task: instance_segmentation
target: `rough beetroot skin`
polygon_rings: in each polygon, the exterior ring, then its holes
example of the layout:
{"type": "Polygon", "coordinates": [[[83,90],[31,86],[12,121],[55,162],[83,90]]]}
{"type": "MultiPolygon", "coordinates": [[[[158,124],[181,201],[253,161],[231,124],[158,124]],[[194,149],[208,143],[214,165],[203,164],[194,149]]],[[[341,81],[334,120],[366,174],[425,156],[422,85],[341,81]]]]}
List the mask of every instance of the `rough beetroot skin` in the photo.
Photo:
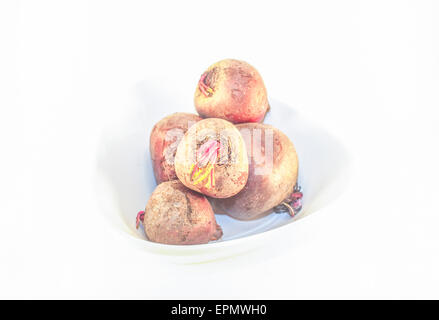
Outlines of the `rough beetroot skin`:
{"type": "Polygon", "coordinates": [[[174,159],[178,144],[190,126],[201,120],[201,118],[195,114],[185,113],[175,113],[159,121],[154,127],[150,136],[150,152],[153,165],[153,169],[156,180],[158,184],[165,181],[176,180],[177,178],[174,167],[174,159]]]}
{"type": "Polygon", "coordinates": [[[144,229],[148,239],[151,241],[165,244],[180,245],[185,245],[204,244],[210,241],[219,239],[223,236],[221,228],[216,222],[214,213],[210,204],[204,196],[186,188],[181,182],[176,180],[162,183],[155,189],[147,204],[145,211],[142,215],[144,229]]]}
{"type": "Polygon", "coordinates": [[[237,126],[244,138],[249,154],[249,162],[250,164],[248,182],[242,191],[235,196],[225,199],[211,199],[211,202],[216,212],[223,212],[237,219],[244,220],[250,220],[272,211],[272,209],[282,203],[293,194],[297,180],[298,170],[298,158],[293,144],[288,137],[279,130],[269,125],[254,123],[240,124],[237,126]]]}
{"type": "Polygon", "coordinates": [[[247,153],[244,141],[240,133],[232,123],[224,120],[211,118],[202,120],[198,122],[188,130],[178,147],[175,159],[175,168],[177,176],[184,185],[193,190],[214,198],[226,198],[235,195],[243,189],[247,181],[248,175],[248,162],[247,153]]]}
{"type": "Polygon", "coordinates": [[[262,78],[256,69],[246,62],[232,59],[225,59],[214,64],[208,68],[206,72],[202,75],[196,89],[194,99],[196,110],[203,118],[219,118],[227,120],[233,123],[262,122],[269,107],[266,89],[262,78]]]}

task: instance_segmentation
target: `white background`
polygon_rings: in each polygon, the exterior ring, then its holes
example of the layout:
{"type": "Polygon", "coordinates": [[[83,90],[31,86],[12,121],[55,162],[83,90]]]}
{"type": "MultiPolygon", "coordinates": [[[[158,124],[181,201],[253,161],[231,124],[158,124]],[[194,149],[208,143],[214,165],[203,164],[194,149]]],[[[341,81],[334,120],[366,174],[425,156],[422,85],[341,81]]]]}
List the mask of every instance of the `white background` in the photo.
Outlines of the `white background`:
{"type": "Polygon", "coordinates": [[[2,1],[0,5],[0,215],[0,298],[379,298],[439,298],[439,170],[438,131],[439,101],[439,3],[434,1],[174,1],[2,1]],[[324,210],[303,220],[298,231],[279,246],[205,264],[175,265],[115,237],[105,224],[96,203],[93,179],[96,168],[96,152],[103,127],[123,116],[124,107],[132,93],[146,83],[158,92],[177,95],[191,111],[193,91],[199,76],[209,64],[226,57],[242,59],[256,66],[264,78],[270,96],[286,102],[302,114],[323,125],[342,141],[353,157],[353,172],[351,186],[332,206],[330,213],[324,210]]]}

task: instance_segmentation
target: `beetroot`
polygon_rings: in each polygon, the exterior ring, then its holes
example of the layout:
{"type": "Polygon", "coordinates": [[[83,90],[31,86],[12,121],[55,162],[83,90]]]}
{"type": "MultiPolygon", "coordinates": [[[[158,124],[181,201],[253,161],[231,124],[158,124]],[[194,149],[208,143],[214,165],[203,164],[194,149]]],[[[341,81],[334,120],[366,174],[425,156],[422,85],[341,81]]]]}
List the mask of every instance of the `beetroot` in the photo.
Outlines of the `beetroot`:
{"type": "Polygon", "coordinates": [[[300,190],[295,190],[298,172],[298,158],[293,144],[288,137],[279,130],[269,125],[247,123],[249,124],[241,124],[237,126],[244,138],[249,155],[249,162],[250,164],[248,182],[242,191],[235,196],[225,199],[212,199],[212,203],[215,209],[219,211],[224,212],[237,219],[246,220],[252,219],[269,212],[276,207],[276,211],[281,210],[277,206],[282,205],[287,207],[293,216],[295,210],[299,209],[301,195],[300,190]]]}
{"type": "Polygon", "coordinates": [[[191,189],[211,197],[220,198],[226,198],[235,195],[243,189],[247,181],[248,175],[248,162],[247,153],[244,141],[240,133],[234,125],[227,121],[220,119],[205,119],[198,122],[188,130],[178,147],[175,162],[175,169],[178,177],[184,185],[191,189]]]}
{"type": "Polygon", "coordinates": [[[222,235],[221,227],[216,222],[214,214],[211,206],[206,197],[187,188],[177,180],[162,183],[155,189],[148,202],[144,212],[139,212],[137,219],[137,226],[142,222],[147,238],[151,241],[165,244],[184,245],[204,244],[210,241],[220,239],[222,235]]]}
{"type": "Polygon", "coordinates": [[[219,118],[227,120],[233,123],[258,122],[262,122],[269,107],[266,89],[262,78],[256,69],[244,61],[229,59],[225,59],[210,66],[202,76],[197,86],[194,99],[196,110],[203,118],[219,118]]]}
{"type": "Polygon", "coordinates": [[[150,151],[154,173],[157,183],[178,179],[177,178],[174,167],[174,159],[178,144],[190,126],[191,126],[202,119],[195,114],[183,113],[175,113],[159,121],[154,127],[150,136],[150,151]]]}

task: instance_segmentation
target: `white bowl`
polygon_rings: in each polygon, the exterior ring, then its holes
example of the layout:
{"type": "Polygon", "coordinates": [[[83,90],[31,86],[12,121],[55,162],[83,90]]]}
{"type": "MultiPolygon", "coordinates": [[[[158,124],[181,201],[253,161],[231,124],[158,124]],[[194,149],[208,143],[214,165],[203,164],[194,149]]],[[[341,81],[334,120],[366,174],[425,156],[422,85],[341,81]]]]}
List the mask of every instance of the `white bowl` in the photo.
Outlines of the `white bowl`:
{"type": "Polygon", "coordinates": [[[156,186],[149,154],[149,135],[154,124],[163,117],[176,111],[176,104],[162,101],[151,93],[151,97],[145,97],[146,103],[134,103],[131,108],[124,107],[127,113],[126,119],[108,128],[103,132],[98,153],[97,169],[97,195],[103,214],[109,223],[111,229],[126,238],[130,243],[174,261],[189,262],[205,262],[239,254],[274,241],[279,241],[280,231],[294,228],[295,222],[323,208],[342,193],[347,185],[349,156],[341,143],[325,130],[313,125],[289,106],[275,100],[270,99],[271,109],[264,123],[272,124],[288,135],[295,145],[299,158],[299,183],[304,190],[303,211],[293,219],[287,214],[272,214],[257,220],[247,222],[235,220],[225,215],[215,215],[223,230],[224,234],[221,240],[202,245],[180,246],[157,244],[147,240],[142,229],[136,230],[135,219],[138,211],[143,210],[150,195],[156,186]],[[152,107],[160,104],[160,108],[152,107]]]}

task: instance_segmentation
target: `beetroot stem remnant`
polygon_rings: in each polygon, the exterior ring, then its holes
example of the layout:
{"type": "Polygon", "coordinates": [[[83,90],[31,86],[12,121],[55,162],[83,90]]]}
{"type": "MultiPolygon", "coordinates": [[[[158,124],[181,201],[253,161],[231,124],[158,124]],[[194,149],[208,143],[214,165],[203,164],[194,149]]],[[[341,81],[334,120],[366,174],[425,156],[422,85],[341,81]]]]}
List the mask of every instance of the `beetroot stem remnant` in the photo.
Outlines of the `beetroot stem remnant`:
{"type": "Polygon", "coordinates": [[[279,213],[281,213],[287,211],[291,217],[295,217],[301,210],[302,208],[302,202],[303,194],[301,188],[301,187],[296,184],[296,185],[292,194],[279,205],[274,208],[274,212],[279,213]]]}
{"type": "Polygon", "coordinates": [[[136,229],[138,229],[141,222],[143,224],[145,213],[145,211],[139,211],[136,217],[136,229]]]}
{"type": "Polygon", "coordinates": [[[207,178],[210,180],[210,186],[214,187],[215,183],[215,179],[214,166],[217,159],[218,155],[221,150],[221,143],[215,140],[207,140],[199,149],[197,153],[198,162],[192,166],[191,175],[190,177],[194,184],[198,184],[207,178]]]}
{"type": "Polygon", "coordinates": [[[198,84],[199,86],[200,91],[207,97],[211,96],[213,93],[213,89],[208,86],[205,82],[205,80],[208,74],[208,72],[205,72],[201,77],[198,84]]]}

